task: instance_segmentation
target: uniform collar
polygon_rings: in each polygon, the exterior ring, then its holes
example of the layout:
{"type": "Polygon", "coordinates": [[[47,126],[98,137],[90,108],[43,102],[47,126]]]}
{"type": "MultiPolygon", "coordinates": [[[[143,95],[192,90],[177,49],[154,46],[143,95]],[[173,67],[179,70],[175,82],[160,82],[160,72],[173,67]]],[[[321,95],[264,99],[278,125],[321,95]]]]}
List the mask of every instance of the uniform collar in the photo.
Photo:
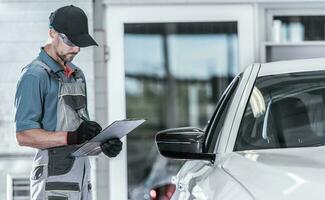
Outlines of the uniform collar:
{"type": "MultiPolygon", "coordinates": [[[[44,47],[41,47],[40,52],[38,58],[39,59],[43,62],[55,73],[62,71],[64,71],[64,70],[61,65],[56,62],[53,58],[48,55],[44,49],[44,47]]],[[[66,64],[74,70],[76,69],[75,65],[70,62],[66,64]]]]}

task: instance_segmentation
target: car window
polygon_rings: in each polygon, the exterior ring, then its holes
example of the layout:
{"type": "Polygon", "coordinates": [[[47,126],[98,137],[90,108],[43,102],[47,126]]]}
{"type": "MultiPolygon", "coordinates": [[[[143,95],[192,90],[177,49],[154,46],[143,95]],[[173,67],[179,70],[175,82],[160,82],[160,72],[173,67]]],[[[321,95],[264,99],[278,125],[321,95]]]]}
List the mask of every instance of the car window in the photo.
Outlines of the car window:
{"type": "Polygon", "coordinates": [[[315,72],[306,72],[287,74],[267,76],[257,78],[255,85],[251,93],[249,102],[247,103],[236,140],[234,149],[235,151],[259,149],[278,148],[304,147],[317,146],[325,144],[325,71],[319,71],[315,72]]]}
{"type": "Polygon", "coordinates": [[[219,134],[222,128],[224,123],[225,117],[232,101],[235,92],[239,82],[242,74],[240,74],[232,80],[232,81],[226,89],[220,99],[217,105],[211,121],[209,123],[207,129],[207,133],[205,143],[205,152],[212,152],[213,150],[219,134]]]}

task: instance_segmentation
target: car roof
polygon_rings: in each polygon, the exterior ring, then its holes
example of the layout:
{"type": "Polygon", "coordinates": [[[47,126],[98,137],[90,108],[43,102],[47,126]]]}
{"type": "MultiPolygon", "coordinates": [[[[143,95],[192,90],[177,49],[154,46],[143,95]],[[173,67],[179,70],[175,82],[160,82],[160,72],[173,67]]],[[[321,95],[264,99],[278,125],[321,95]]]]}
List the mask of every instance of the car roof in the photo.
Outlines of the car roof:
{"type": "MultiPolygon", "coordinates": [[[[315,58],[313,59],[304,59],[298,60],[282,61],[266,63],[262,63],[260,64],[260,68],[258,76],[263,76],[281,74],[299,72],[316,71],[325,70],[325,58],[315,58]]],[[[257,66],[259,65],[254,65],[257,66]]]]}

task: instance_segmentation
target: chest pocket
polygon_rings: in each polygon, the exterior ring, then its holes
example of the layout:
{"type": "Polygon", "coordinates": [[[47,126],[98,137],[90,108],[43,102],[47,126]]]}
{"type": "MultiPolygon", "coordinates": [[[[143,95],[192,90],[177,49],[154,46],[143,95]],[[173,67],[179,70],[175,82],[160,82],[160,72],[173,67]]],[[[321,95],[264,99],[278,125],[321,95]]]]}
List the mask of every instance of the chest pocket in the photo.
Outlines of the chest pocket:
{"type": "Polygon", "coordinates": [[[83,83],[65,83],[60,87],[62,87],[60,96],[62,97],[65,104],[67,105],[73,110],[77,112],[77,111],[86,107],[85,85],[84,83],[83,83]]]}
{"type": "Polygon", "coordinates": [[[72,131],[76,130],[79,126],[82,120],[80,119],[84,117],[88,119],[88,115],[86,109],[86,100],[85,83],[83,83],[81,79],[77,79],[77,81],[72,83],[63,82],[59,82],[59,93],[58,102],[57,109],[58,107],[57,114],[57,130],[64,131],[72,131]]]}

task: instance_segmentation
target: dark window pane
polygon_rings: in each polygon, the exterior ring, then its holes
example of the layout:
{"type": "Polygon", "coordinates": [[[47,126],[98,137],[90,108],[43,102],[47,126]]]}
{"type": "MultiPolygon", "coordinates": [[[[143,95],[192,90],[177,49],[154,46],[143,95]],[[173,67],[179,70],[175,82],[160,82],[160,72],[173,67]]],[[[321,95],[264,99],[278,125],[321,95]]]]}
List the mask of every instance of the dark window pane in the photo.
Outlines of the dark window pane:
{"type": "Polygon", "coordinates": [[[273,22],[273,26],[279,26],[275,28],[276,32],[272,33],[280,36],[280,40],[285,41],[320,41],[325,40],[325,34],[324,30],[325,26],[325,16],[275,16],[273,22]]]}

